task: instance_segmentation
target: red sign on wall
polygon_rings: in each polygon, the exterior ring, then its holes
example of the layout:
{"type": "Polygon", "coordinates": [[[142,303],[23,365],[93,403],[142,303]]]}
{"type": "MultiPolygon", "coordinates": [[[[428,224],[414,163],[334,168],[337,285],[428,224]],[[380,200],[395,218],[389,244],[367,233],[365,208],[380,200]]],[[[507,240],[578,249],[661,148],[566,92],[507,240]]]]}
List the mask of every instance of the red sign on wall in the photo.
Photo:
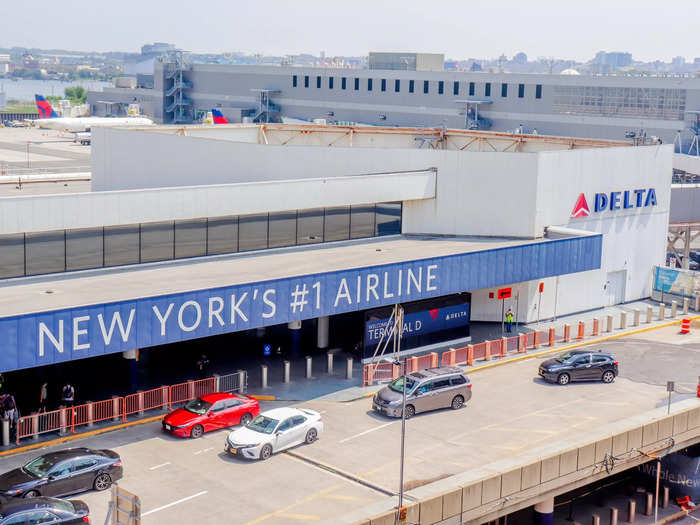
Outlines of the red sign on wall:
{"type": "Polygon", "coordinates": [[[539,292],[540,294],[543,293],[544,288],[544,284],[545,283],[541,282],[539,284],[539,292]]]}
{"type": "Polygon", "coordinates": [[[509,298],[512,296],[512,288],[508,288],[499,289],[498,291],[497,298],[500,300],[504,299],[509,298]]]}

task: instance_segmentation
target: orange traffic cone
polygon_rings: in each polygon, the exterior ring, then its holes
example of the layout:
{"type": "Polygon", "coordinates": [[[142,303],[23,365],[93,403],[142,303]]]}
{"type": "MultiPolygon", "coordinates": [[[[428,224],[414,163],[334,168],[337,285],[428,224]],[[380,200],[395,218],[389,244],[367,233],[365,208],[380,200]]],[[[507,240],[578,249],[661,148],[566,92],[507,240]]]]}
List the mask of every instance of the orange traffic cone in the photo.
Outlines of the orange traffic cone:
{"type": "Polygon", "coordinates": [[[681,329],[680,333],[683,334],[690,334],[690,319],[688,318],[683,318],[681,322],[681,329]]]}

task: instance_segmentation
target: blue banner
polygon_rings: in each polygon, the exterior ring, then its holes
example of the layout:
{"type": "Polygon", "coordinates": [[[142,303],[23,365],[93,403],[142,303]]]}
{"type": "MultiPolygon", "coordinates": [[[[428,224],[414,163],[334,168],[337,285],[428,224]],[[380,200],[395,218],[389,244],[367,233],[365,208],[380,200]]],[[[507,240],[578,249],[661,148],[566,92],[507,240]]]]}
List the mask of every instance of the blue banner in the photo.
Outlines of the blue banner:
{"type": "Polygon", "coordinates": [[[662,267],[655,267],[654,276],[654,290],[665,293],[692,298],[700,291],[700,274],[686,270],[680,270],[672,268],[662,267]]]}
{"type": "Polygon", "coordinates": [[[0,372],[42,365],[266,326],[372,308],[599,268],[601,260],[602,235],[534,242],[510,247],[377,266],[352,269],[154,297],[4,318],[0,319],[0,372]]]}
{"type": "MultiPolygon", "coordinates": [[[[469,324],[470,312],[470,303],[456,305],[416,312],[404,315],[403,336],[409,337],[442,331],[465,326],[469,324]]],[[[368,321],[365,326],[365,347],[372,347],[378,344],[387,329],[389,318],[368,321]]]]}

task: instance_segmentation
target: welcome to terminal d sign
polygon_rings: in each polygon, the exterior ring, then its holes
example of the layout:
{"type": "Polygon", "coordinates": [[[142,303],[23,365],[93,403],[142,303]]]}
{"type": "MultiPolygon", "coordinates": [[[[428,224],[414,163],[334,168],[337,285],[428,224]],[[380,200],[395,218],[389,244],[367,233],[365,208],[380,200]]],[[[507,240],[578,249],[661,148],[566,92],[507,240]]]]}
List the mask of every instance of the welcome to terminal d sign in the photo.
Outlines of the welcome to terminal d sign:
{"type": "Polygon", "coordinates": [[[365,309],[599,268],[601,259],[602,235],[562,239],[379,266],[318,274],[154,297],[4,318],[0,319],[0,372],[42,365],[266,326],[365,309]]]}

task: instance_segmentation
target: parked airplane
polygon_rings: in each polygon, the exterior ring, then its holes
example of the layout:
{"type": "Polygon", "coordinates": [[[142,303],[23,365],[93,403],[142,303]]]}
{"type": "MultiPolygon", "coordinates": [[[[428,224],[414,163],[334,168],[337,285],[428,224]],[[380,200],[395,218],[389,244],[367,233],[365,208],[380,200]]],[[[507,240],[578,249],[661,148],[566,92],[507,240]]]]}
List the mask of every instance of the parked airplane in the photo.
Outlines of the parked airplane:
{"type": "Polygon", "coordinates": [[[42,95],[35,95],[35,99],[37,108],[40,118],[32,121],[32,126],[69,132],[77,133],[89,131],[93,127],[147,126],[155,124],[152,120],[144,117],[127,117],[123,118],[99,117],[79,117],[75,118],[59,117],[50,104],[42,95]]]}
{"type": "Polygon", "coordinates": [[[227,118],[223,114],[219,109],[213,109],[207,113],[204,119],[204,124],[214,125],[221,124],[228,124],[229,122],[227,118]]]}

